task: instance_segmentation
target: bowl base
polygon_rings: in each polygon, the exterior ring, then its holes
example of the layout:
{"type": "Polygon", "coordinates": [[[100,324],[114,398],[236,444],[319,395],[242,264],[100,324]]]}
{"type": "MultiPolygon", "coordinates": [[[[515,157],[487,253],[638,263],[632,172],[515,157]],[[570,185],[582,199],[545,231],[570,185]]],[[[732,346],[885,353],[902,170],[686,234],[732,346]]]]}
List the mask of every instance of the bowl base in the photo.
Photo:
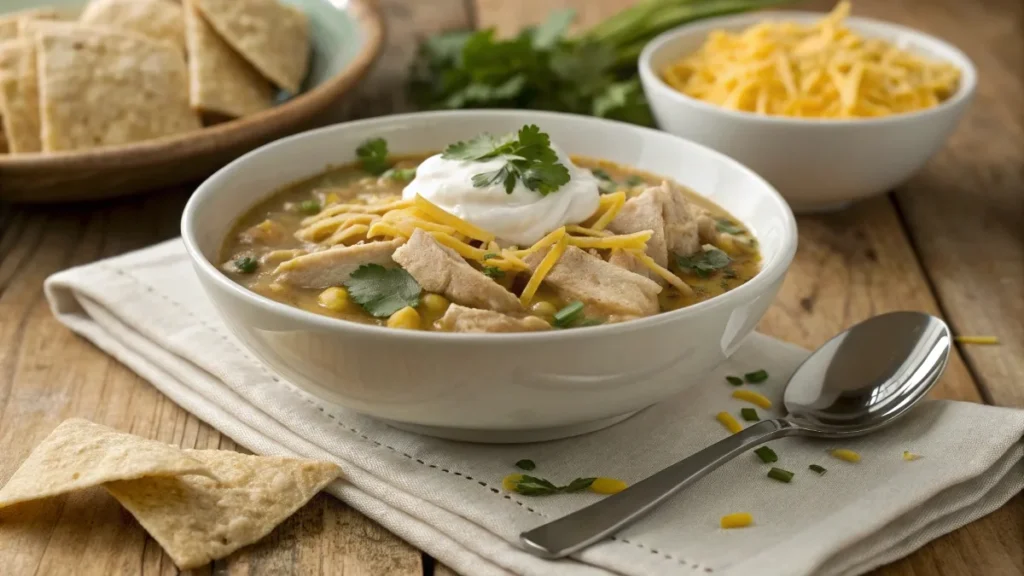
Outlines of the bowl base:
{"type": "Polygon", "coordinates": [[[451,440],[466,442],[496,444],[528,443],[562,439],[585,434],[609,427],[625,420],[639,411],[589,422],[546,428],[519,430],[495,430],[455,428],[419,425],[383,420],[388,425],[404,431],[451,440]]]}

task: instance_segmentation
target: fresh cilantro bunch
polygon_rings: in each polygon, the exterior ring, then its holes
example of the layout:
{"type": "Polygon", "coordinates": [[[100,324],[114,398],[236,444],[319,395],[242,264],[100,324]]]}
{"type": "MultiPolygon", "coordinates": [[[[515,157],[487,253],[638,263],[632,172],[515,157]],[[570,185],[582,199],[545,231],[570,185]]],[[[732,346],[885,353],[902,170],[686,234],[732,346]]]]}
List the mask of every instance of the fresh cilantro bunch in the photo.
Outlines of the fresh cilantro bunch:
{"type": "Polygon", "coordinates": [[[489,134],[483,134],[468,141],[460,141],[448,146],[441,155],[446,160],[483,161],[499,158],[505,159],[505,164],[496,170],[475,174],[472,179],[473,185],[480,188],[499,182],[508,194],[512,193],[518,180],[529,189],[545,195],[556,191],[570,180],[568,169],[558,161],[558,156],[551,146],[550,137],[535,125],[525,125],[516,133],[497,138],[489,134]]]}
{"type": "Polygon", "coordinates": [[[636,61],[644,45],[655,36],[679,25],[699,19],[762,8],[789,0],[642,0],[572,39],[565,35],[576,14],[570,10],[556,11],[540,26],[525,29],[513,38],[498,38],[494,30],[448,32],[428,38],[421,46],[412,68],[410,91],[421,109],[518,108],[560,111],[608,118],[644,125],[654,124],[638,79],[636,61]]]}

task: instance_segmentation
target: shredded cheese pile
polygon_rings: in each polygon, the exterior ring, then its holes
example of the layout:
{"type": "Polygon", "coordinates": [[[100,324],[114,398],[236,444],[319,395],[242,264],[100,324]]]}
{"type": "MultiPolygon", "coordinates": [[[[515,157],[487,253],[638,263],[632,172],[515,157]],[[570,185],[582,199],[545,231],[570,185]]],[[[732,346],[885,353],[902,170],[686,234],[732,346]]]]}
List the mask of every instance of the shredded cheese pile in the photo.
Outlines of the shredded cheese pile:
{"type": "Polygon", "coordinates": [[[845,27],[843,22],[850,12],[850,2],[842,1],[823,19],[810,26],[787,22],[763,22],[735,34],[720,30],[712,32],[698,52],[667,67],[663,72],[665,82],[684,94],[729,109],[772,115],[818,118],[878,117],[927,109],[936,106],[956,92],[961,72],[952,64],[924,59],[881,39],[865,38],[845,27]]]}
{"type": "Polygon", "coordinates": [[[657,264],[645,254],[646,246],[653,233],[649,231],[616,235],[604,230],[628,200],[624,191],[601,196],[598,209],[584,225],[561,226],[524,250],[516,247],[500,248],[492,234],[448,212],[420,196],[406,200],[396,196],[365,204],[337,202],[337,198],[319,213],[302,220],[302,228],[295,234],[301,239],[330,245],[347,244],[376,239],[409,238],[417,228],[427,231],[440,243],[452,249],[465,259],[476,262],[482,267],[493,267],[503,271],[529,272],[530,268],[523,259],[546,248],[547,253],[534,270],[520,298],[524,306],[529,305],[541,283],[569,245],[584,249],[624,250],[632,254],[642,263],[682,292],[689,294],[692,289],[673,273],[657,264]]]}

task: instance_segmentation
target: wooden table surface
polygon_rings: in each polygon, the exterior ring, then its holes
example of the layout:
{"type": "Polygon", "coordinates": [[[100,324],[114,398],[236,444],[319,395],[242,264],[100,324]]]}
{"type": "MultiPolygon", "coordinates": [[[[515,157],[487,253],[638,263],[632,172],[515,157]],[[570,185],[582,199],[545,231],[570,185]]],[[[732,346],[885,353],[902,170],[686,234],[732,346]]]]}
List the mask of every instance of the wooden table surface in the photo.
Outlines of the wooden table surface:
{"type": "MultiPolygon", "coordinates": [[[[998,335],[1002,346],[959,346],[933,396],[1024,408],[1024,72],[1024,4],[1019,0],[856,0],[854,12],[918,27],[950,40],[969,54],[981,72],[975,105],[946,146],[922,172],[892,194],[868,200],[840,213],[799,218],[800,247],[781,294],[759,328],[765,333],[813,348],[840,330],[873,315],[894,310],[922,310],[944,317],[958,334],[998,335]]],[[[0,205],[0,482],[5,482],[30,450],[61,421],[74,415],[188,448],[234,448],[233,442],[172,403],[130,370],[64,328],[52,317],[40,290],[45,277],[59,270],[139,248],[177,235],[180,212],[189,188],[101,204],[43,208],[0,205]]],[[[102,490],[91,490],[17,509],[17,515],[0,516],[0,574],[175,574],[177,568],[131,516],[102,490]]],[[[320,495],[260,542],[196,572],[224,574],[447,574],[452,572],[334,498],[320,495]]],[[[381,0],[390,31],[386,51],[366,84],[344,106],[344,117],[381,115],[408,107],[399,87],[417,42],[434,30],[493,25],[505,33],[539,20],[556,6],[576,6],[583,25],[602,19],[630,2],[626,0],[381,0]]],[[[878,570],[885,575],[957,574],[1024,575],[1024,493],[996,512],[934,541],[908,557],[878,570]]],[[[809,5],[824,11],[831,3],[818,0],[809,5]]]]}

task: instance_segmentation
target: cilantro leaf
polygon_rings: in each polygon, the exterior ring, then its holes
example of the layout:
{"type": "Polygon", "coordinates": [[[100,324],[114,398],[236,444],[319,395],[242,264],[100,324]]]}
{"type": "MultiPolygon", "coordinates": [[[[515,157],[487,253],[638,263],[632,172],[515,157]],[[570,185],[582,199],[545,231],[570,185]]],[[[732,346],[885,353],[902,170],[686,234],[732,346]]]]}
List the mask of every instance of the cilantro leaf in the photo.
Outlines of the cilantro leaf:
{"type": "Polygon", "coordinates": [[[499,138],[485,133],[467,141],[460,141],[446,147],[441,157],[450,160],[483,161],[501,157],[506,163],[498,169],[479,173],[472,177],[473,186],[478,187],[501,185],[507,193],[512,194],[518,180],[527,188],[544,195],[554,192],[569,181],[570,175],[566,166],[560,163],[557,154],[551,146],[550,137],[535,125],[525,125],[515,134],[510,134],[499,138]]]}
{"type": "Polygon", "coordinates": [[[407,182],[411,181],[415,178],[416,168],[398,169],[400,168],[390,168],[381,175],[381,177],[401,182],[407,182]]]}
{"type": "Polygon", "coordinates": [[[694,274],[703,278],[707,278],[714,273],[727,267],[731,262],[730,258],[726,253],[719,249],[709,245],[705,245],[702,251],[696,253],[690,256],[676,256],[677,264],[682,271],[694,274]]]}
{"type": "Polygon", "coordinates": [[[362,169],[367,172],[374,175],[380,176],[389,169],[391,165],[388,159],[388,148],[386,140],[382,138],[374,138],[365,141],[357,147],[356,152],[357,157],[360,161],[362,169]]]}
{"type": "Polygon", "coordinates": [[[496,280],[505,277],[505,272],[499,268],[492,266],[485,266],[482,271],[485,275],[491,278],[496,280]]]}
{"type": "Polygon", "coordinates": [[[418,305],[421,292],[421,287],[409,273],[401,268],[388,268],[375,264],[365,264],[354,271],[345,283],[351,299],[362,306],[368,313],[378,318],[387,318],[399,310],[408,306],[414,307],[418,305]]]}
{"type": "Polygon", "coordinates": [[[536,468],[536,464],[532,460],[528,459],[523,459],[516,462],[515,466],[523,470],[530,471],[534,470],[536,468]]]}

